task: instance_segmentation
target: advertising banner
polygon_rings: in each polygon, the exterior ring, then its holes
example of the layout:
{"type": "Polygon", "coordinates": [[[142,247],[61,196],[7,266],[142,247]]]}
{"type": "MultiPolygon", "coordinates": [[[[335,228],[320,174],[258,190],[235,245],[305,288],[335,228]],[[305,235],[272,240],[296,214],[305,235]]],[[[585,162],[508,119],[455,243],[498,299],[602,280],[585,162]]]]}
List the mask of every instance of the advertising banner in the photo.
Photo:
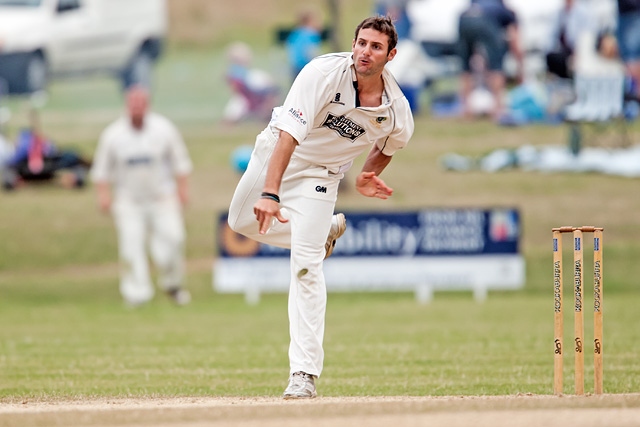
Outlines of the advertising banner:
{"type": "MultiPolygon", "coordinates": [[[[414,291],[421,302],[429,302],[435,290],[472,290],[477,300],[483,300],[490,289],[519,289],[524,286],[525,274],[524,261],[519,252],[520,218],[518,210],[505,208],[483,209],[428,209],[410,212],[345,212],[347,227],[345,234],[340,238],[331,257],[325,261],[324,272],[328,291],[414,291]]],[[[214,289],[220,293],[243,292],[249,301],[257,301],[262,292],[287,292],[289,287],[289,250],[258,243],[234,232],[228,227],[225,213],[218,217],[218,258],[214,265],[214,289]]]]}

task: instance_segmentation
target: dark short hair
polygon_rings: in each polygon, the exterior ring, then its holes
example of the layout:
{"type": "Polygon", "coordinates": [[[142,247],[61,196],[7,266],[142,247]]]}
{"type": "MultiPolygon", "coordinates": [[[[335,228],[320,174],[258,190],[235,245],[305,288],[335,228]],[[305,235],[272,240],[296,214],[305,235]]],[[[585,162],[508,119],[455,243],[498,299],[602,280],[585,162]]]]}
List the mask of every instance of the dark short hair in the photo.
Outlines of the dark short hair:
{"type": "Polygon", "coordinates": [[[388,53],[397,46],[398,36],[395,26],[391,17],[387,15],[388,16],[375,16],[367,18],[358,25],[355,31],[355,39],[357,40],[360,30],[370,28],[388,36],[388,53]]]}

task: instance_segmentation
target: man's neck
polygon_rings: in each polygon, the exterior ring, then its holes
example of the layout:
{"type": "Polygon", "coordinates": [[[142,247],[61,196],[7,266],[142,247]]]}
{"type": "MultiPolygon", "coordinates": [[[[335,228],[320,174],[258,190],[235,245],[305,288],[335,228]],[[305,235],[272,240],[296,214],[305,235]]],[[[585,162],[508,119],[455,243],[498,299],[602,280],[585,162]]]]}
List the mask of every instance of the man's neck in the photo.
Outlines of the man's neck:
{"type": "Polygon", "coordinates": [[[132,127],[136,130],[138,131],[142,129],[144,125],[144,118],[142,117],[140,118],[131,118],[130,122],[132,127]]]}
{"type": "Polygon", "coordinates": [[[384,83],[381,75],[369,76],[365,76],[357,75],[357,91],[359,98],[361,107],[376,107],[382,105],[382,95],[384,88],[384,83]]]}

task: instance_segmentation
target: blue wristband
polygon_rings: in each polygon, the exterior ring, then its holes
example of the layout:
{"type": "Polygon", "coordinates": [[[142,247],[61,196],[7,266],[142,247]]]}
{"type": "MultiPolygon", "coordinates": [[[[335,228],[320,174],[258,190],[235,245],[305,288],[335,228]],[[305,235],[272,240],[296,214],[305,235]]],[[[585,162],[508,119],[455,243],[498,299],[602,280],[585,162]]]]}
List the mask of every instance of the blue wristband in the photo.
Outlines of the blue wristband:
{"type": "Polygon", "coordinates": [[[263,192],[261,194],[261,198],[270,199],[276,202],[276,203],[280,203],[280,199],[278,195],[273,193],[263,192]]]}

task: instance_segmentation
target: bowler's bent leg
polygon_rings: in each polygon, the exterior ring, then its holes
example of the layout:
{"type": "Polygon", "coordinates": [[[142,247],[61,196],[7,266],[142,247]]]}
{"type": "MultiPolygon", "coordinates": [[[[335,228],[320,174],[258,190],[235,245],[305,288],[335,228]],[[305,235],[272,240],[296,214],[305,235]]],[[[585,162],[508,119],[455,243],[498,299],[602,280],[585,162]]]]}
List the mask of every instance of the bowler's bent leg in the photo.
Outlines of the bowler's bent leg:
{"type": "MultiPolygon", "coordinates": [[[[254,205],[261,196],[264,186],[269,160],[275,144],[275,137],[267,131],[263,131],[258,137],[248,165],[237,186],[230,205],[228,223],[232,230],[259,242],[290,249],[291,243],[291,229],[289,223],[281,223],[274,219],[270,230],[265,234],[259,234],[259,224],[253,210],[254,205]]],[[[282,205],[286,206],[287,200],[281,193],[282,205]]],[[[282,211],[284,216],[288,216],[285,207],[282,211]]]]}

